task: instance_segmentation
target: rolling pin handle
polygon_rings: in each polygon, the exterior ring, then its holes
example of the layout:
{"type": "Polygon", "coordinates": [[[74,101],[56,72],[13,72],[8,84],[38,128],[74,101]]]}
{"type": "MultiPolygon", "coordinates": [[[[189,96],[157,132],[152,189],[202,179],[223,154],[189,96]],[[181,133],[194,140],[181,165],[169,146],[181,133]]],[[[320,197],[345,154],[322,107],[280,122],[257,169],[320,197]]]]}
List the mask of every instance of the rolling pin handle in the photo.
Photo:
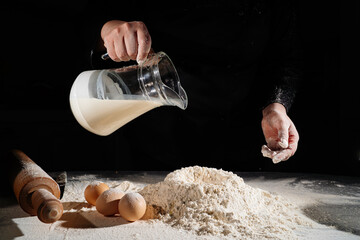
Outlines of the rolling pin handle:
{"type": "Polygon", "coordinates": [[[63,206],[59,199],[56,198],[52,193],[45,189],[38,189],[33,192],[33,193],[31,197],[31,201],[33,206],[37,213],[39,220],[45,223],[52,223],[60,219],[63,213],[63,206]]]}

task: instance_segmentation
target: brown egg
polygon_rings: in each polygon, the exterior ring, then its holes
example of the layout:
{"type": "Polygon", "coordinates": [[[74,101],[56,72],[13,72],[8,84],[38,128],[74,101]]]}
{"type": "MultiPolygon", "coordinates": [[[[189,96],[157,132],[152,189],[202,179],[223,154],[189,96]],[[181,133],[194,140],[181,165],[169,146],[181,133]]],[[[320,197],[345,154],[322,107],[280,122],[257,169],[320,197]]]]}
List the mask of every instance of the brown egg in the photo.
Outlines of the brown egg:
{"type": "Polygon", "coordinates": [[[98,198],[96,202],[96,208],[98,212],[106,216],[110,216],[118,213],[118,205],[120,200],[125,194],[124,192],[119,189],[113,188],[112,188],[103,192],[98,198]]]}
{"type": "Polygon", "coordinates": [[[106,184],[102,182],[98,181],[95,181],[93,182],[87,186],[84,192],[84,194],[86,201],[90,204],[95,206],[96,205],[96,201],[97,199],[104,191],[109,189],[109,186],[106,184]]]}
{"type": "Polygon", "coordinates": [[[146,208],[146,202],[142,195],[138,193],[128,193],[123,196],[119,202],[118,209],[121,216],[125,219],[129,221],[135,221],[141,218],[145,214],[146,208]]]}

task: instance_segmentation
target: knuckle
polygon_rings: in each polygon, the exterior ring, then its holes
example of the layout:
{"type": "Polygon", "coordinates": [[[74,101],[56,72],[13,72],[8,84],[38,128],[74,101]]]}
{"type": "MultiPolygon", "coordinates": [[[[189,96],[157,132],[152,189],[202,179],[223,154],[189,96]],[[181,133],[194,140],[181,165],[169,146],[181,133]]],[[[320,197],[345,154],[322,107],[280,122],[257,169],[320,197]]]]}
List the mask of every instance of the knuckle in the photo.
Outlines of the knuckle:
{"type": "Polygon", "coordinates": [[[137,26],[138,28],[142,29],[146,29],[146,25],[141,21],[134,21],[134,22],[137,26]]]}
{"type": "Polygon", "coordinates": [[[118,54],[118,56],[120,59],[124,59],[128,57],[129,56],[125,53],[122,52],[118,54]]]}
{"type": "Polygon", "coordinates": [[[112,34],[115,35],[119,35],[122,31],[121,27],[116,27],[112,30],[112,34]]]}
{"type": "Polygon", "coordinates": [[[132,29],[132,24],[128,22],[126,22],[122,25],[125,31],[131,31],[132,29]]]}
{"type": "Polygon", "coordinates": [[[135,51],[128,51],[128,55],[131,59],[135,59],[137,55],[137,52],[135,51]]]}
{"type": "Polygon", "coordinates": [[[123,60],[127,55],[126,53],[117,49],[116,52],[116,57],[119,59],[123,60]]]}
{"type": "Polygon", "coordinates": [[[116,55],[112,53],[108,53],[110,58],[114,61],[118,61],[119,60],[117,56],[116,55]]]}
{"type": "Polygon", "coordinates": [[[123,61],[128,61],[130,59],[128,55],[126,54],[128,53],[120,53],[122,54],[118,55],[119,59],[123,61]]]}

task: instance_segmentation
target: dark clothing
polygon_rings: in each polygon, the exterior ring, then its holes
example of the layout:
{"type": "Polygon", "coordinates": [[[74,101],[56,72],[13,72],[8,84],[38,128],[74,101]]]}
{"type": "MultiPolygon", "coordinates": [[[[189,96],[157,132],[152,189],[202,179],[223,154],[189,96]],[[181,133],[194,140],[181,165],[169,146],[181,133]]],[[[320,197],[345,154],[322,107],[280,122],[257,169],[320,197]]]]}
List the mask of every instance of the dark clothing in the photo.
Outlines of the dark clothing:
{"type": "MultiPolygon", "coordinates": [[[[46,170],[85,170],[84,165],[90,169],[103,170],[96,164],[99,160],[104,163],[104,168],[122,170],[172,170],[179,167],[196,164],[236,170],[258,170],[260,166],[272,162],[261,157],[260,148],[264,141],[260,125],[262,108],[272,102],[280,102],[289,109],[294,98],[297,83],[300,78],[298,55],[295,39],[294,11],[290,1],[231,1],[180,1],[176,2],[150,1],[116,1],[75,2],[71,4],[35,3],[14,4],[11,8],[2,8],[2,29],[8,34],[2,39],[3,53],[0,58],[2,64],[0,69],[3,91],[2,105],[3,121],[1,136],[6,145],[2,145],[0,150],[15,147],[19,148],[46,170]],[[77,123],[70,110],[68,99],[71,86],[79,72],[91,69],[87,54],[100,35],[100,29],[105,22],[112,19],[131,21],[137,20],[145,23],[152,38],[152,46],[155,52],[163,51],[167,53],[177,68],[183,86],[189,98],[188,108],[184,111],[174,107],[159,107],[139,117],[107,137],[100,137],[85,130],[77,123]],[[60,161],[66,163],[59,166],[60,161]]],[[[122,64],[99,60],[100,53],[94,49],[94,68],[120,67],[122,64]]]]}
{"type": "MultiPolygon", "coordinates": [[[[185,2],[164,7],[162,3],[142,3],[140,7],[129,3],[128,7],[121,3],[121,9],[128,9],[125,14],[117,12],[111,14],[108,10],[103,22],[112,19],[120,19],[125,21],[140,20],[146,24],[152,37],[154,51],[165,51],[175,63],[176,67],[192,74],[198,75],[198,83],[202,89],[202,94],[206,93],[206,85],[216,86],[217,94],[222,94],[222,101],[227,101],[222,106],[234,105],[249,92],[252,84],[261,83],[261,86],[266,87],[266,95],[261,100],[262,108],[273,102],[280,102],[289,110],[295,95],[297,83],[300,77],[300,55],[295,23],[295,11],[291,1],[274,1],[267,3],[260,1],[201,1],[185,2]]],[[[213,91],[209,90],[211,99],[214,97],[213,91]]],[[[97,64],[96,68],[108,66],[97,64]]],[[[180,76],[182,81],[187,82],[184,78],[180,76]]],[[[258,92],[260,86],[256,86],[258,92]]]]}
{"type": "MultiPolygon", "coordinates": [[[[260,126],[261,116],[261,109],[274,102],[281,103],[289,110],[295,96],[297,83],[300,78],[300,58],[295,25],[295,11],[289,1],[274,1],[267,3],[260,1],[196,1],[163,6],[153,1],[138,6],[127,6],[126,9],[131,9],[125,14],[117,12],[113,15],[109,14],[106,20],[117,19],[127,21],[143,21],[149,30],[155,52],[165,51],[173,61],[178,71],[183,86],[188,95],[189,101],[188,109],[184,111],[168,108],[159,108],[145,114],[123,128],[130,140],[140,142],[132,147],[132,157],[147,160],[153,163],[159,161],[169,168],[180,167],[185,165],[200,164],[235,167],[239,169],[239,162],[254,162],[253,158],[260,158],[260,145],[264,142],[260,126]]],[[[103,68],[110,67],[110,62],[95,61],[95,68],[103,68]]]]}

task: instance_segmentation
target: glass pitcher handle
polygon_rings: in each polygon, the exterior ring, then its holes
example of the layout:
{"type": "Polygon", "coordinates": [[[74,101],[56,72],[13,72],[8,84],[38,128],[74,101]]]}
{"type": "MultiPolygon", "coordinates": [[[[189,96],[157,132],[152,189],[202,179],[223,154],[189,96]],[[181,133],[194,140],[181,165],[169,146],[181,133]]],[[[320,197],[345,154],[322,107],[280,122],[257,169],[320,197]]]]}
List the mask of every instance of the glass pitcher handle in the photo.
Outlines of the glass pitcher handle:
{"type": "Polygon", "coordinates": [[[104,53],[106,54],[102,54],[101,57],[102,60],[106,60],[110,58],[108,54],[109,53],[104,53]]]}

